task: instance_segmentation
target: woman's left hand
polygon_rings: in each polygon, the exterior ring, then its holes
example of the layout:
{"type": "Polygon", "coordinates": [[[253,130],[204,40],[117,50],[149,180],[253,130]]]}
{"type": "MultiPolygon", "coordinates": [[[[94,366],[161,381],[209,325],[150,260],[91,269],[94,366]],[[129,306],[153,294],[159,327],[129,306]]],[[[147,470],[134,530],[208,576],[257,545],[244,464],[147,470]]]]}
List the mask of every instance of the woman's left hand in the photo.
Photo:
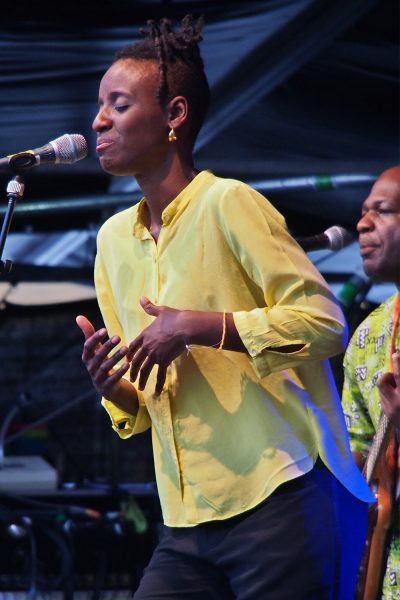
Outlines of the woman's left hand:
{"type": "Polygon", "coordinates": [[[186,349],[186,341],[179,321],[183,311],[178,310],[165,306],[158,306],[154,304],[146,297],[142,297],[139,302],[146,313],[155,317],[154,321],[147,327],[130,343],[126,357],[128,361],[131,361],[130,374],[131,381],[135,381],[139,375],[138,388],[143,391],[153,366],[158,365],[155,393],[159,396],[165,382],[167,369],[171,362],[181,354],[186,349]]]}

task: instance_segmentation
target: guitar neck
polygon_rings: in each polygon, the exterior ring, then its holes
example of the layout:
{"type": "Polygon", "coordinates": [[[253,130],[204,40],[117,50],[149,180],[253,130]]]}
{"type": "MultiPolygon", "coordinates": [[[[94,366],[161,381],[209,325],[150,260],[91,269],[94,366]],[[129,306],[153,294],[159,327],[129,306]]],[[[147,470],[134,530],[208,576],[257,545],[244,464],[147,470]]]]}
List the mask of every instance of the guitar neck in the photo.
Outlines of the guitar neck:
{"type": "Polygon", "coordinates": [[[363,473],[369,485],[373,477],[377,462],[381,452],[385,445],[386,438],[390,428],[390,422],[386,415],[382,413],[375,436],[374,437],[369,454],[364,466],[363,473]]]}

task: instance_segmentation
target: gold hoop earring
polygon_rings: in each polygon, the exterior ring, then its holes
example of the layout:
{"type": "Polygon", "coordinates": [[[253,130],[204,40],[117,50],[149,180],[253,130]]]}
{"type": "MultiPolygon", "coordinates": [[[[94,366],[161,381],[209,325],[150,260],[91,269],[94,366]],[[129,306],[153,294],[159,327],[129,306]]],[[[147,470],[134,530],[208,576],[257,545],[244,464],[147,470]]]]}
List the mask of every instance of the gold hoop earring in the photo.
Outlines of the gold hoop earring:
{"type": "Polygon", "coordinates": [[[177,139],[175,132],[172,126],[171,128],[168,135],[168,139],[170,143],[174,143],[177,139]]]}

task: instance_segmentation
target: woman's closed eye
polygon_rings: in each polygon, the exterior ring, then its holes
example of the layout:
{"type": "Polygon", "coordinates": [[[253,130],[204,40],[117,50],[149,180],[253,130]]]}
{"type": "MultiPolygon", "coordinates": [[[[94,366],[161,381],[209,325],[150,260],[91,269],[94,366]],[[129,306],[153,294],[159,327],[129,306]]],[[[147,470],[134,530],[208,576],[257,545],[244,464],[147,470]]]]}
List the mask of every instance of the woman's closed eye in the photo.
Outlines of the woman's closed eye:
{"type": "Polygon", "coordinates": [[[129,105],[125,104],[121,104],[123,105],[114,105],[114,110],[117,112],[122,113],[126,111],[129,107],[129,105]]]}

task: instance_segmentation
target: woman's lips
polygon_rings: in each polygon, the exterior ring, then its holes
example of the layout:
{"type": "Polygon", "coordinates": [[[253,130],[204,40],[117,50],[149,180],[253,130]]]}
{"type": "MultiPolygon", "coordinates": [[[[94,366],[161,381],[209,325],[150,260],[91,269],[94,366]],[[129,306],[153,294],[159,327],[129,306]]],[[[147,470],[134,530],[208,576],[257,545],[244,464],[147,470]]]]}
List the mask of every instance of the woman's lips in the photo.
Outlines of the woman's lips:
{"type": "Polygon", "coordinates": [[[98,153],[102,152],[112,145],[113,142],[110,140],[98,140],[96,146],[96,152],[98,153]]]}

